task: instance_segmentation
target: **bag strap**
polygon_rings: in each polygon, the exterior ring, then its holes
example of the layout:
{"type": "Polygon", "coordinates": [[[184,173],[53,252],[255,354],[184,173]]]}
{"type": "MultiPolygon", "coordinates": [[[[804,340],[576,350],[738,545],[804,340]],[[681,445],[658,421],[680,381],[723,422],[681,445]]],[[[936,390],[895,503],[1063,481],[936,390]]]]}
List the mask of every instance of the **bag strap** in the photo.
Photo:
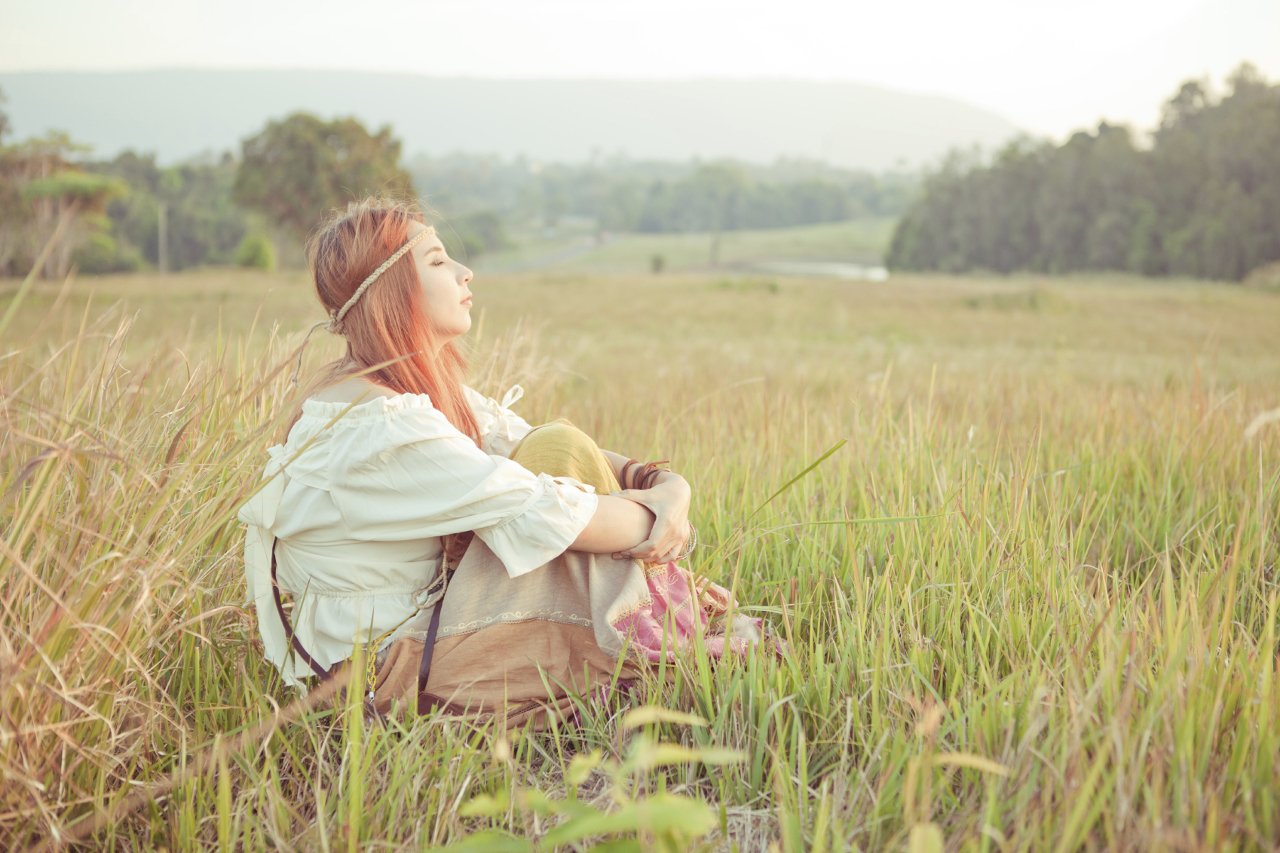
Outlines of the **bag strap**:
{"type": "Polygon", "coordinates": [[[275,550],[275,540],[273,539],[271,551],[271,576],[273,595],[277,611],[287,636],[293,648],[322,681],[327,680],[332,677],[332,673],[320,666],[316,660],[307,652],[296,635],[289,619],[284,609],[277,577],[277,564],[275,550]]]}
{"type": "Polygon", "coordinates": [[[439,703],[426,693],[426,689],[442,607],[442,599],[433,606],[433,611],[426,638],[424,642],[417,683],[417,709],[419,714],[424,714],[439,703]]]}

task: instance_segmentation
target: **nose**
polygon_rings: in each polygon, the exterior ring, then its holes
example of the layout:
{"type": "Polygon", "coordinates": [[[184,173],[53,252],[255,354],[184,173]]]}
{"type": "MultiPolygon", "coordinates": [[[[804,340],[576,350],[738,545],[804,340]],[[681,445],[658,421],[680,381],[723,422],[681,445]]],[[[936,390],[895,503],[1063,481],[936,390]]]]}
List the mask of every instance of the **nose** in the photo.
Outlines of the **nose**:
{"type": "Polygon", "coordinates": [[[461,283],[464,285],[469,285],[473,277],[473,271],[463,265],[463,273],[461,277],[461,283]]]}

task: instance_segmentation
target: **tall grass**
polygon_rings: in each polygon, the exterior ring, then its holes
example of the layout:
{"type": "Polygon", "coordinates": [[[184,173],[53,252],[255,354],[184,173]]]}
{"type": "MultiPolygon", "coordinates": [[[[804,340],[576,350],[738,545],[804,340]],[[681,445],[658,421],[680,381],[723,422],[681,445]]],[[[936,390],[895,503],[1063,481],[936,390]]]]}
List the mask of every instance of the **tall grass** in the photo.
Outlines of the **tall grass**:
{"type": "MultiPolygon", "coordinates": [[[[520,380],[530,421],[564,414],[611,447],[641,458],[671,458],[693,483],[701,546],[693,566],[731,586],[787,639],[789,654],[713,666],[697,655],[655,676],[644,702],[689,713],[622,718],[626,706],[582,707],[580,725],[537,734],[502,733],[434,718],[367,729],[356,713],[278,713],[295,699],[260,656],[254,617],[243,601],[237,505],[256,487],[266,448],[290,410],[290,359],[315,311],[298,275],[203,273],[76,282],[27,294],[0,344],[0,605],[0,836],[9,848],[59,842],[89,831],[94,847],[308,847],[585,844],[615,831],[649,845],[755,849],[1269,849],[1280,844],[1280,696],[1275,682],[1280,661],[1280,423],[1245,432],[1258,415],[1280,406],[1275,297],[1222,286],[1110,280],[900,280],[886,286],[758,279],[528,276],[477,282],[476,383],[491,395],[520,380]]],[[[338,352],[329,339],[308,347],[310,367],[338,352]]]]}

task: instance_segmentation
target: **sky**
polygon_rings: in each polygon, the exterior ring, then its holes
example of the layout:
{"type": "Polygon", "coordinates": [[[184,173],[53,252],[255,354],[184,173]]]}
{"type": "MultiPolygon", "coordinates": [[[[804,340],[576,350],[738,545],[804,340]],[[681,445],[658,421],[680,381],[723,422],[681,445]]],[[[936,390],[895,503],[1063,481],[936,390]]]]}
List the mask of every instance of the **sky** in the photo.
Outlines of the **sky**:
{"type": "Polygon", "coordinates": [[[1030,132],[1059,138],[1104,119],[1148,130],[1157,123],[1160,106],[1186,78],[1205,77],[1220,88],[1228,73],[1247,59],[1273,81],[1280,81],[1280,0],[876,0],[644,0],[199,0],[0,0],[0,70],[112,70],[183,67],[357,69],[472,77],[674,79],[708,77],[842,80],[952,97],[993,110],[1030,132]]]}

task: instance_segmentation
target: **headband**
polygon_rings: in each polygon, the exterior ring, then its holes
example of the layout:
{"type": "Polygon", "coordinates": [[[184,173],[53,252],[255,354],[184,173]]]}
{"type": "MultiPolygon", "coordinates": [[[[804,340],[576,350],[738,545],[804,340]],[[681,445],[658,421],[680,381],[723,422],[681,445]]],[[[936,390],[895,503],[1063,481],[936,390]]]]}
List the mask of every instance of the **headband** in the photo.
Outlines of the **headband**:
{"type": "Polygon", "coordinates": [[[419,242],[434,232],[433,228],[426,228],[410,239],[370,274],[354,292],[344,305],[331,315],[327,324],[322,321],[312,326],[298,351],[297,360],[290,382],[291,386],[296,386],[301,371],[303,351],[311,335],[322,327],[335,334],[342,334],[342,321],[348,312],[373,282],[419,242]]]}
{"type": "Polygon", "coordinates": [[[423,239],[433,233],[433,229],[426,228],[410,239],[370,274],[353,293],[346,303],[333,314],[326,328],[331,332],[337,334],[342,334],[342,321],[348,312],[371,284],[414,246],[423,239]]]}

